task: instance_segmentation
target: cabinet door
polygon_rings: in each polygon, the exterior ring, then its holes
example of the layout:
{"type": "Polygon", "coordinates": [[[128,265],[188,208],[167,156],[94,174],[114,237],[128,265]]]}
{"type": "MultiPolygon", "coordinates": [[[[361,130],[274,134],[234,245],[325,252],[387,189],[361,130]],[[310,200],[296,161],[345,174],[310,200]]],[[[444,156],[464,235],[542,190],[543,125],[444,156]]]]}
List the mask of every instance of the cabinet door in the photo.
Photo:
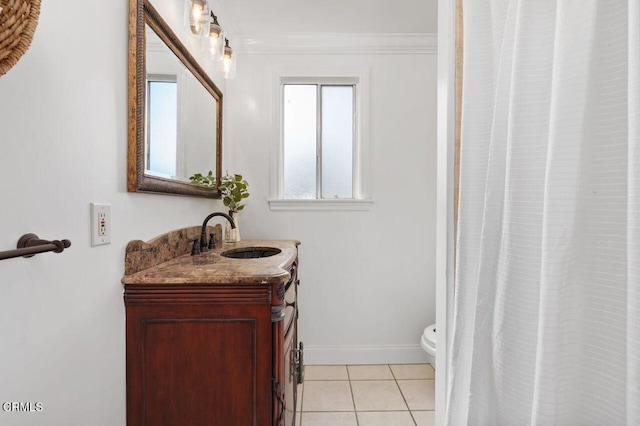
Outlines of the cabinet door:
{"type": "Polygon", "coordinates": [[[271,392],[271,332],[270,309],[257,306],[207,306],[187,305],[181,306],[127,306],[127,395],[128,425],[174,425],[209,426],[213,425],[262,426],[270,423],[271,392]]]}

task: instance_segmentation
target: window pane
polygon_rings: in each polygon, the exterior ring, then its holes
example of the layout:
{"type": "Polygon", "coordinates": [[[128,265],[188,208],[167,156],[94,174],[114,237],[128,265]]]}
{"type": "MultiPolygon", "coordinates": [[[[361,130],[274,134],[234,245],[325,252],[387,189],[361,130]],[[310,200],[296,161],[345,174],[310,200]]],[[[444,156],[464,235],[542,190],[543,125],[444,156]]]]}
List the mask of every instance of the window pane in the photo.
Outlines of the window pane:
{"type": "Polygon", "coordinates": [[[353,107],[353,86],[322,86],[322,198],[353,198],[353,122],[354,118],[353,107]]]}
{"type": "Polygon", "coordinates": [[[148,95],[149,103],[148,110],[147,161],[146,170],[152,174],[165,177],[176,177],[177,121],[177,82],[148,81],[148,95]],[[153,147],[148,142],[153,139],[153,147]]]}
{"type": "Polygon", "coordinates": [[[284,198],[291,199],[316,199],[316,97],[317,85],[284,85],[284,198]]]}

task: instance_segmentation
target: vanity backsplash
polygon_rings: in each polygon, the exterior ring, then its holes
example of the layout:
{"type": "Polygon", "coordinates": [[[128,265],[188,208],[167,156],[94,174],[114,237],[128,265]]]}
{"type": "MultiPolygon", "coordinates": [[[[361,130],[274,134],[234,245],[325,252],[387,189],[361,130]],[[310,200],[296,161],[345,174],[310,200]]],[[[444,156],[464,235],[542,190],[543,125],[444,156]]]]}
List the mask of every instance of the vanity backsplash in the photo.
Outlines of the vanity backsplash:
{"type": "MultiPolygon", "coordinates": [[[[125,259],[125,270],[124,275],[130,275],[191,252],[193,240],[199,238],[201,233],[201,226],[194,226],[175,230],[162,235],[148,242],[137,240],[129,242],[126,248],[125,259]]],[[[222,241],[222,229],[221,225],[217,224],[216,225],[207,227],[207,235],[215,232],[217,241],[222,241]]]]}

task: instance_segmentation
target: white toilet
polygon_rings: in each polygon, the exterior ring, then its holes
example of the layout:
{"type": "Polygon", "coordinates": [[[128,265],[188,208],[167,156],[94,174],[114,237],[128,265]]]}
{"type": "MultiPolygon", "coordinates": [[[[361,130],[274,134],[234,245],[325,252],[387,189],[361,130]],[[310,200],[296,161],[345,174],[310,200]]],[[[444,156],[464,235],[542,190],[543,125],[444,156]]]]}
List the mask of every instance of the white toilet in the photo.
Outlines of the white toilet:
{"type": "Polygon", "coordinates": [[[428,361],[433,367],[435,370],[436,366],[436,324],[433,324],[425,328],[421,340],[421,345],[424,351],[426,352],[428,361]]]}

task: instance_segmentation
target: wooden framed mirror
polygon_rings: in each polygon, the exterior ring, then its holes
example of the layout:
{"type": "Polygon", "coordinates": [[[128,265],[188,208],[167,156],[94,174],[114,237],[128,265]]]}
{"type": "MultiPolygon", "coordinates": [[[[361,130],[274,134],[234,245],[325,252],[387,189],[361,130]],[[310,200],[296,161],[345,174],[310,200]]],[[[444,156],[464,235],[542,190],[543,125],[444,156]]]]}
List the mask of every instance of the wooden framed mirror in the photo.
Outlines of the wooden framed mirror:
{"type": "Polygon", "coordinates": [[[221,177],[222,137],[222,93],[180,40],[167,23],[148,0],[130,0],[129,27],[129,87],[128,138],[128,191],[215,198],[220,198],[220,192],[215,189],[189,184],[189,177],[196,173],[206,174],[212,170],[218,183],[221,177]]]}

